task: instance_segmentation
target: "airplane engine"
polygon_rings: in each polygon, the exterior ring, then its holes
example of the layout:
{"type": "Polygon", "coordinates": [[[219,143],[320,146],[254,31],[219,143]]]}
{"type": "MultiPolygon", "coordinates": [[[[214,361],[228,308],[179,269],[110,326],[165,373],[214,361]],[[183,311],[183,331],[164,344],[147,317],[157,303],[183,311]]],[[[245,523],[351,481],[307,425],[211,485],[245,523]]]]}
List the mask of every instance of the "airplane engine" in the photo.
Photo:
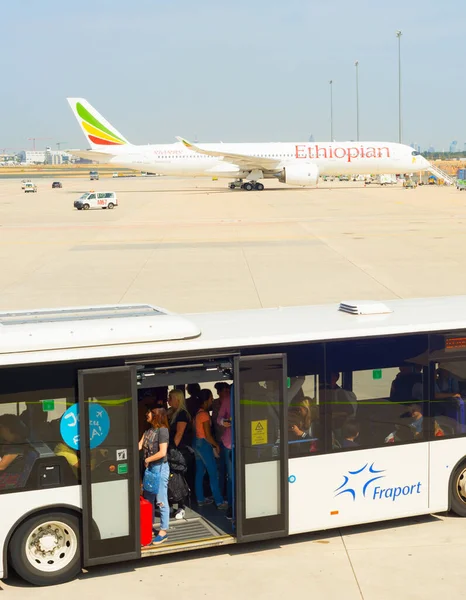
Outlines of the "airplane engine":
{"type": "Polygon", "coordinates": [[[280,182],[301,186],[316,186],[319,176],[319,169],[315,164],[309,163],[285,166],[279,180],[280,182]]]}

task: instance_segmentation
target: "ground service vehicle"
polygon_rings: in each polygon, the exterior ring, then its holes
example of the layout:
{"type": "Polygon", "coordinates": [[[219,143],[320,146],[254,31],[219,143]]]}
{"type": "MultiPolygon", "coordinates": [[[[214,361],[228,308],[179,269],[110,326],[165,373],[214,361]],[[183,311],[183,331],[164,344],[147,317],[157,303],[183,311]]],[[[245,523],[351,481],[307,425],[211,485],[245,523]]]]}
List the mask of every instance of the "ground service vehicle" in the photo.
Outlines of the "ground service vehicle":
{"type": "Polygon", "coordinates": [[[99,173],[97,171],[93,170],[89,172],[90,180],[99,180],[99,173]]]}
{"type": "Polygon", "coordinates": [[[15,456],[9,467],[0,472],[0,577],[6,577],[10,566],[27,581],[41,585],[63,582],[77,575],[81,567],[190,550],[449,510],[466,517],[466,296],[362,303],[177,315],[150,305],[107,306],[0,313],[0,432],[3,457],[15,456]],[[161,546],[140,546],[139,505],[138,419],[147,411],[140,397],[146,391],[193,383],[209,387],[220,381],[232,382],[231,404],[233,453],[233,522],[212,505],[187,508],[189,520],[171,520],[167,541],[161,546]]]}
{"type": "Polygon", "coordinates": [[[466,169],[460,169],[457,171],[456,178],[456,187],[461,191],[465,190],[466,188],[466,169]]]}
{"type": "Polygon", "coordinates": [[[30,182],[25,182],[24,185],[24,192],[27,193],[36,193],[37,191],[37,187],[34,183],[30,182]]]}
{"type": "Polygon", "coordinates": [[[62,183],[58,181],[54,181],[52,184],[52,189],[57,188],[62,188],[62,183]]]}
{"type": "Polygon", "coordinates": [[[74,201],[74,207],[78,210],[101,209],[112,209],[118,205],[118,199],[115,192],[96,192],[92,191],[90,192],[86,192],[79,197],[78,200],[74,201]]]}

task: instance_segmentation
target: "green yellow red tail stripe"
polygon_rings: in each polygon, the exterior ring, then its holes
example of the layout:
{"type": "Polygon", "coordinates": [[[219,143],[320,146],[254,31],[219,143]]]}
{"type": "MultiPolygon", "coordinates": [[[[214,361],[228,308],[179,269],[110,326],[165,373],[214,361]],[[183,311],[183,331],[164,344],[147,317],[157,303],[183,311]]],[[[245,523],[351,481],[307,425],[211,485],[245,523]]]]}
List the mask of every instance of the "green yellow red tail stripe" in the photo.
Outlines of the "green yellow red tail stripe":
{"type": "Polygon", "coordinates": [[[76,104],[76,111],[80,118],[82,119],[81,124],[91,142],[97,145],[102,145],[106,146],[113,145],[122,145],[126,143],[126,141],[120,138],[116,133],[112,131],[104,125],[95,117],[78,101],[76,104]]]}

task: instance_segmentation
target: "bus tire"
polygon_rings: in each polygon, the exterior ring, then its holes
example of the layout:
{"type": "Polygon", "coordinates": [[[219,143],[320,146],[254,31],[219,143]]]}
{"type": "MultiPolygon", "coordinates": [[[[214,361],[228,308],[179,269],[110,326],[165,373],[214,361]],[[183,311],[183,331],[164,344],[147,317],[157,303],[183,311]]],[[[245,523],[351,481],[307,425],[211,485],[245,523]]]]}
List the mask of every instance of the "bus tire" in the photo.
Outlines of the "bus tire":
{"type": "Polygon", "coordinates": [[[466,462],[463,462],[457,466],[451,478],[451,500],[450,507],[453,512],[459,516],[466,517],[466,462]]]}
{"type": "Polygon", "coordinates": [[[66,511],[59,511],[55,512],[44,512],[33,516],[22,523],[15,531],[9,545],[10,563],[18,575],[31,584],[41,586],[54,585],[67,582],[75,578],[81,571],[81,549],[80,520],[74,513],[66,511]]]}

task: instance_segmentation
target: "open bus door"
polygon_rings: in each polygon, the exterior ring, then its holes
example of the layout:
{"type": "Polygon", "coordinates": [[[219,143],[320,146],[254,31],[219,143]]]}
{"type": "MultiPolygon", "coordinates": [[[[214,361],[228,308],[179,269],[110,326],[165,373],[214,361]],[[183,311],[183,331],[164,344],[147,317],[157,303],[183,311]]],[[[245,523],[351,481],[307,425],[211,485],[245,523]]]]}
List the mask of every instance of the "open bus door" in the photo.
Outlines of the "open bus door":
{"type": "Polygon", "coordinates": [[[234,395],[236,422],[234,426],[235,448],[236,530],[238,541],[251,541],[286,536],[288,531],[288,433],[286,395],[286,381],[287,371],[285,354],[267,355],[235,358],[234,395]]]}
{"type": "Polygon", "coordinates": [[[136,367],[117,367],[78,371],[79,395],[79,413],[70,413],[69,422],[80,419],[79,442],[82,483],[83,522],[83,564],[88,566],[137,558],[141,556],[139,518],[139,488],[136,367]]]}

